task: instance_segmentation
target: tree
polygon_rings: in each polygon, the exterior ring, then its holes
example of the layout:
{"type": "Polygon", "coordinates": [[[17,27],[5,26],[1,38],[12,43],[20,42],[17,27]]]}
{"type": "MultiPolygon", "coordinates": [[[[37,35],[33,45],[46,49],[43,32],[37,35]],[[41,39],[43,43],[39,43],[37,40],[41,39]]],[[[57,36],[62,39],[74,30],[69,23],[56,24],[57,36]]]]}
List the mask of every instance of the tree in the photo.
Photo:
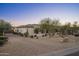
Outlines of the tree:
{"type": "Polygon", "coordinates": [[[73,27],[77,27],[78,22],[76,20],[73,24],[73,27]]]}
{"type": "Polygon", "coordinates": [[[41,30],[44,31],[44,32],[49,34],[49,36],[53,35],[57,32],[59,31],[61,23],[60,23],[58,19],[51,20],[50,18],[43,18],[45,19],[41,20],[40,25],[41,30]]]}
{"type": "Polygon", "coordinates": [[[0,34],[2,32],[3,33],[8,31],[11,30],[11,26],[10,23],[7,22],[3,20],[0,20],[0,34]]]}
{"type": "Polygon", "coordinates": [[[38,34],[40,30],[39,28],[35,28],[34,31],[34,33],[38,34]]]}
{"type": "Polygon", "coordinates": [[[24,34],[25,37],[28,37],[29,35],[28,28],[27,30],[24,34]]]}
{"type": "Polygon", "coordinates": [[[50,29],[51,21],[51,19],[49,18],[43,18],[45,19],[41,20],[40,25],[40,29],[41,27],[42,31],[45,31],[45,33],[48,33],[50,29]]]}
{"type": "Polygon", "coordinates": [[[68,23],[64,23],[66,24],[62,26],[62,30],[61,30],[63,34],[70,34],[71,28],[71,23],[70,22],[66,22],[68,23]]]}
{"type": "Polygon", "coordinates": [[[78,23],[76,20],[73,24],[73,32],[77,32],[78,29],[79,31],[78,23]]]}
{"type": "Polygon", "coordinates": [[[55,26],[60,26],[60,24],[59,20],[55,19],[52,21],[52,25],[55,26]]]}
{"type": "Polygon", "coordinates": [[[59,31],[61,23],[60,24],[59,20],[56,19],[52,21],[51,28],[52,31],[55,32],[59,31]]]}

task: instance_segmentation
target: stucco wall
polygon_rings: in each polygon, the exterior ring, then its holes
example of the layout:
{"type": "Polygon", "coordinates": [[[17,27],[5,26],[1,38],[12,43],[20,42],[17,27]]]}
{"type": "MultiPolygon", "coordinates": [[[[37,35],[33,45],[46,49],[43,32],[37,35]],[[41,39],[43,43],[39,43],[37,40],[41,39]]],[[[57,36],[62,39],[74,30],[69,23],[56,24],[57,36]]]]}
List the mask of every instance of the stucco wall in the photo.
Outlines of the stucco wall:
{"type": "Polygon", "coordinates": [[[34,33],[34,28],[28,28],[28,31],[29,35],[33,35],[34,33]]]}
{"type": "Polygon", "coordinates": [[[34,28],[15,28],[15,32],[18,32],[23,34],[27,32],[27,29],[29,34],[29,35],[33,35],[34,33],[34,28]]]}

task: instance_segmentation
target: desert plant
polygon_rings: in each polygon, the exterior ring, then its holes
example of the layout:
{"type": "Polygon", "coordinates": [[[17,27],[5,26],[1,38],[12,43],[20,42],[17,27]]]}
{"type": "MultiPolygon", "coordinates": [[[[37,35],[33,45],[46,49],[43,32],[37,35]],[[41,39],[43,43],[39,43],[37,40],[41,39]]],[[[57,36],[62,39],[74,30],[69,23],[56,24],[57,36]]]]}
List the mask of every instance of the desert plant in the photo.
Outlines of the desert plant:
{"type": "Polygon", "coordinates": [[[42,37],[45,37],[45,35],[42,35],[42,37]]]}
{"type": "Polygon", "coordinates": [[[37,35],[34,35],[34,37],[37,37],[37,35]]]}
{"type": "Polygon", "coordinates": [[[25,37],[28,37],[29,35],[28,30],[25,34],[24,32],[25,37]]]}
{"type": "Polygon", "coordinates": [[[40,30],[39,28],[35,28],[34,31],[34,33],[38,34],[40,30]]]}
{"type": "Polygon", "coordinates": [[[33,35],[31,35],[30,38],[33,38],[33,35]]]}
{"type": "Polygon", "coordinates": [[[11,25],[11,24],[3,20],[0,20],[0,32],[9,32],[10,31],[12,26],[11,25]]]}
{"type": "Polygon", "coordinates": [[[35,38],[38,39],[38,37],[35,38]]]}
{"type": "Polygon", "coordinates": [[[7,41],[9,40],[7,40],[8,38],[9,37],[2,36],[0,36],[0,47],[2,45],[7,41]]]}

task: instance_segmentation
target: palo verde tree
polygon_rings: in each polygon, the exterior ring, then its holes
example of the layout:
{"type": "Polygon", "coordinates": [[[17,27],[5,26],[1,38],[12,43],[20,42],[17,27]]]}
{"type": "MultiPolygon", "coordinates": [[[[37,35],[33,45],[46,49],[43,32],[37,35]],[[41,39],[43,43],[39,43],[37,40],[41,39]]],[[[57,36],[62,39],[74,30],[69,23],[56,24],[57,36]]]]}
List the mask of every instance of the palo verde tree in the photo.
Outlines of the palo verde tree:
{"type": "Polygon", "coordinates": [[[77,27],[78,22],[76,20],[73,24],[73,32],[76,32],[78,29],[78,25],[77,27]]]}
{"type": "Polygon", "coordinates": [[[70,34],[71,28],[71,24],[72,23],[69,22],[65,23],[65,25],[62,25],[61,30],[62,34],[70,34]]]}
{"type": "Polygon", "coordinates": [[[54,33],[59,31],[60,29],[61,22],[60,24],[59,20],[55,19],[54,19],[51,24],[51,28],[50,26],[51,30],[51,32],[53,32],[54,33]]]}
{"type": "Polygon", "coordinates": [[[58,19],[53,19],[53,20],[49,18],[43,18],[45,19],[41,20],[40,25],[40,27],[42,30],[43,31],[46,33],[48,33],[50,36],[52,34],[53,35],[60,30],[60,24],[61,24],[58,19]]]}
{"type": "Polygon", "coordinates": [[[49,18],[43,18],[45,19],[41,20],[40,25],[41,30],[45,32],[46,33],[48,33],[50,29],[51,21],[51,19],[49,18]]]}

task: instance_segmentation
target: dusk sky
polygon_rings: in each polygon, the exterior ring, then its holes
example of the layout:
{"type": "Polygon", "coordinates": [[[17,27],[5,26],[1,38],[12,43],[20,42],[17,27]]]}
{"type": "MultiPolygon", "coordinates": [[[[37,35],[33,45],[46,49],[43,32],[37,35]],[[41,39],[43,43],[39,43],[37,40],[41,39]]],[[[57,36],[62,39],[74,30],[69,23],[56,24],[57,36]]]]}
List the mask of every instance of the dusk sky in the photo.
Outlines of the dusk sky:
{"type": "Polygon", "coordinates": [[[79,4],[75,3],[76,4],[69,3],[71,4],[65,3],[66,4],[62,3],[64,4],[60,3],[62,4],[54,3],[27,3],[23,4],[25,3],[22,4],[18,3],[20,4],[16,3],[18,4],[13,4],[9,3],[11,4],[5,3],[7,4],[1,4],[0,2],[0,19],[1,19],[5,20],[9,22],[13,25],[15,26],[29,24],[39,23],[41,19],[42,20],[44,18],[50,17],[52,20],[55,19],[55,18],[60,20],[62,22],[60,23],[68,22],[72,22],[73,24],[74,21],[78,21],[79,23],[79,4]]]}

